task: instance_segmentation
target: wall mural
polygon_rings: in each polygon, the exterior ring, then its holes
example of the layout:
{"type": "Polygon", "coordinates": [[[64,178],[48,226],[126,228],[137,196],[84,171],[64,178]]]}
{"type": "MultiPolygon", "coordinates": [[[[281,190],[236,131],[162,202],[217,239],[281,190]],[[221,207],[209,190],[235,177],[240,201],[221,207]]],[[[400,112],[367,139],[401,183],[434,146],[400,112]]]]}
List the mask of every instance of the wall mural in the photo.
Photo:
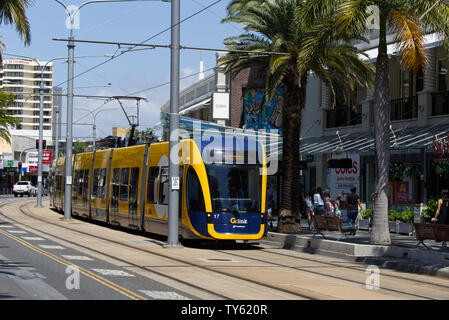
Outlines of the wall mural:
{"type": "Polygon", "coordinates": [[[271,130],[275,129],[279,130],[279,134],[282,134],[282,107],[284,103],[284,88],[280,88],[276,89],[273,97],[269,103],[265,102],[264,88],[252,88],[250,89],[244,89],[243,96],[243,128],[257,130],[262,129],[267,130],[271,130]]]}

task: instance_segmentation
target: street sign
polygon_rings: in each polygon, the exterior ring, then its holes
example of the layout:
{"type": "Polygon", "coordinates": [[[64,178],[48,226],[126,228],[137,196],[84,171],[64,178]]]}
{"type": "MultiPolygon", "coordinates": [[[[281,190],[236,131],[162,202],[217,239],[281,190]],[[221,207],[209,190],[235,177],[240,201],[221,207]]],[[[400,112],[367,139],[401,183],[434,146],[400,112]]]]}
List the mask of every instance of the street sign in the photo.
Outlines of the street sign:
{"type": "Polygon", "coordinates": [[[52,161],[52,150],[43,150],[42,161],[43,165],[44,164],[50,165],[52,161]]]}
{"type": "Polygon", "coordinates": [[[177,190],[181,189],[179,187],[179,177],[172,177],[172,190],[177,190]]]}

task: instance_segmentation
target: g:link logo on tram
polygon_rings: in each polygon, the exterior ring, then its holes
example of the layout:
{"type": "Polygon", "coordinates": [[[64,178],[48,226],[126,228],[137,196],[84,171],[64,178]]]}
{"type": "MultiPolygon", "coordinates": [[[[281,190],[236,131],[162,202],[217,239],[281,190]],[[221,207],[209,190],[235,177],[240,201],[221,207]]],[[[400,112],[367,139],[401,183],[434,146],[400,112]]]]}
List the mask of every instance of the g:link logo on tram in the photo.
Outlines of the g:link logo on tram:
{"type": "Polygon", "coordinates": [[[233,224],[245,224],[249,223],[247,221],[247,219],[237,219],[233,217],[233,218],[230,219],[230,222],[233,224]]]}

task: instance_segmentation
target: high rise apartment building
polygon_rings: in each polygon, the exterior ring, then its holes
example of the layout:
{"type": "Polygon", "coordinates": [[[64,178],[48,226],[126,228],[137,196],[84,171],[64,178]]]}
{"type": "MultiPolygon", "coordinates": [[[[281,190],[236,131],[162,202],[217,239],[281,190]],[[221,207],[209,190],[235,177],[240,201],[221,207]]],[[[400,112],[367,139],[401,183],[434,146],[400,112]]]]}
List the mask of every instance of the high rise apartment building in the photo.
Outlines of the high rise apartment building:
{"type": "Polygon", "coordinates": [[[15,128],[11,128],[10,132],[12,136],[17,136],[34,138],[38,138],[39,134],[39,119],[40,97],[39,92],[42,73],[45,84],[44,91],[44,104],[43,129],[44,139],[47,139],[47,145],[52,139],[52,121],[53,99],[52,95],[53,79],[53,62],[48,63],[44,61],[37,62],[26,60],[9,60],[7,59],[3,61],[3,68],[0,73],[0,87],[6,92],[14,93],[15,98],[15,102],[8,107],[9,113],[17,117],[21,124],[15,128]],[[41,66],[45,66],[43,70],[41,74],[41,66]]]}

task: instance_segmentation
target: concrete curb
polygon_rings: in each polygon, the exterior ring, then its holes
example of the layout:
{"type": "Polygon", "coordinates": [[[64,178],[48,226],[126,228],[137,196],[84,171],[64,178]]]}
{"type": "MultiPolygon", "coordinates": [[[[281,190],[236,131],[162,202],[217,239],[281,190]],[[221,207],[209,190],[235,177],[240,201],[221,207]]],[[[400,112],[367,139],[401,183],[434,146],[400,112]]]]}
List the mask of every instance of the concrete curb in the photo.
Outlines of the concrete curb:
{"type": "Polygon", "coordinates": [[[449,278],[449,252],[439,252],[425,249],[404,247],[396,245],[387,246],[353,243],[320,238],[320,236],[313,238],[311,234],[300,235],[269,232],[266,240],[270,242],[277,242],[282,248],[306,253],[315,254],[344,259],[369,265],[376,265],[383,268],[406,272],[431,275],[449,278]]]}

